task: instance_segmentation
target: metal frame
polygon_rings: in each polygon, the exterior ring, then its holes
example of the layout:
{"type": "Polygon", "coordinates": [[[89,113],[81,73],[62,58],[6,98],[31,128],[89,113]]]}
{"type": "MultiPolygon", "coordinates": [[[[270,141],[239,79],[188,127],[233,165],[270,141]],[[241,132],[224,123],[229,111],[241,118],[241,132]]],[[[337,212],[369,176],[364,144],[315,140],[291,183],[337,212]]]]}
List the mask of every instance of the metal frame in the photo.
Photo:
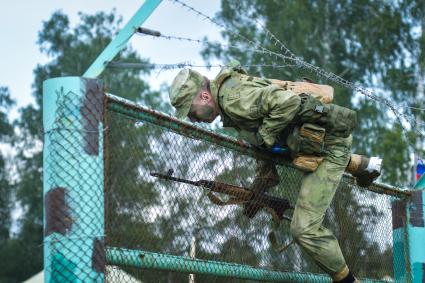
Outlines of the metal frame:
{"type": "MultiPolygon", "coordinates": [[[[106,258],[109,264],[128,266],[150,269],[192,273],[197,274],[209,274],[217,276],[226,276],[254,280],[294,282],[331,282],[329,277],[315,274],[305,273],[283,272],[258,269],[249,266],[232,264],[223,262],[196,260],[185,257],[173,256],[165,254],[134,250],[121,249],[117,247],[107,247],[106,258]]],[[[252,157],[259,157],[271,159],[278,164],[289,165],[283,158],[270,156],[270,154],[241,141],[203,129],[160,112],[146,108],[133,102],[111,94],[106,94],[107,101],[106,106],[107,110],[122,114],[131,118],[148,122],[191,138],[203,140],[252,157]]],[[[406,282],[405,278],[409,278],[410,273],[405,266],[400,265],[399,255],[404,261],[408,245],[404,232],[396,231],[394,235],[394,266],[398,268],[396,275],[396,282],[406,282]]],[[[378,193],[393,196],[395,201],[405,204],[413,192],[383,184],[374,184],[368,188],[363,189],[378,193]]],[[[384,280],[362,279],[362,282],[389,282],[384,280]]],[[[345,174],[344,178],[353,181],[351,176],[345,174]]]]}
{"type": "Polygon", "coordinates": [[[128,41],[136,31],[152,13],[158,6],[162,0],[146,0],[144,3],[135,14],[129,21],[125,26],[109,44],[97,58],[87,70],[83,75],[83,77],[90,78],[95,78],[99,76],[104,70],[109,62],[125,47],[128,41]]]}
{"type": "MultiPolygon", "coordinates": [[[[143,269],[162,270],[186,273],[214,275],[213,276],[251,280],[270,282],[316,283],[328,283],[333,282],[331,278],[324,274],[320,274],[293,272],[285,272],[256,268],[250,266],[231,263],[206,260],[194,259],[187,257],[169,255],[165,254],[125,249],[108,247],[106,253],[106,259],[108,263],[113,265],[134,267],[143,269]]],[[[361,282],[370,283],[384,283],[389,281],[385,280],[363,279],[361,282]]]]}

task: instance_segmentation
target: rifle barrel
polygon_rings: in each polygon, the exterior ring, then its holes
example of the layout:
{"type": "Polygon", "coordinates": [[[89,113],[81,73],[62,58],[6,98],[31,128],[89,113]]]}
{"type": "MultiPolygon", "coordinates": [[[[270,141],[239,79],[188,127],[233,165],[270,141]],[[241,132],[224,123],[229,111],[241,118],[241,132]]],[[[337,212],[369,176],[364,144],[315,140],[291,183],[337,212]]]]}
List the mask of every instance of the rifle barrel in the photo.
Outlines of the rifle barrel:
{"type": "Polygon", "coordinates": [[[151,176],[160,178],[173,181],[189,184],[197,186],[201,186],[199,183],[199,182],[188,180],[181,178],[174,177],[164,174],[153,172],[149,174],[151,175],[151,176]]]}

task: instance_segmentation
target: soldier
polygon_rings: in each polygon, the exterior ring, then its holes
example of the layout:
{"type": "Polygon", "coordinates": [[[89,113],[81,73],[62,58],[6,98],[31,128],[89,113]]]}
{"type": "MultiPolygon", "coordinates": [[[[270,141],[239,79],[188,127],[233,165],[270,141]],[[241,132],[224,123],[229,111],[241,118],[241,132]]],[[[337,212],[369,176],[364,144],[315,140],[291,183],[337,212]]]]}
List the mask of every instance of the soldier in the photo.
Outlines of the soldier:
{"type": "MultiPolygon", "coordinates": [[[[357,282],[347,266],[338,243],[332,232],[322,226],[325,213],[331,202],[345,169],[357,177],[357,183],[363,186],[369,186],[380,174],[380,159],[350,154],[352,139],[351,133],[356,123],[355,111],[332,104],[323,103],[326,99],[317,95],[296,93],[278,81],[250,76],[243,70],[238,62],[234,61],[227,67],[222,69],[215,79],[211,81],[194,70],[186,69],[179,72],[170,87],[170,100],[176,111],[177,118],[189,117],[190,121],[210,123],[220,116],[224,127],[234,127],[244,139],[253,144],[270,149],[278,149],[283,145],[288,146],[295,166],[307,172],[303,180],[291,223],[291,234],[295,240],[335,282],[357,282]]],[[[252,185],[254,199],[244,207],[244,213],[251,218],[256,212],[254,204],[255,197],[279,183],[279,179],[275,165],[260,160],[257,164],[257,173],[252,185]]]]}

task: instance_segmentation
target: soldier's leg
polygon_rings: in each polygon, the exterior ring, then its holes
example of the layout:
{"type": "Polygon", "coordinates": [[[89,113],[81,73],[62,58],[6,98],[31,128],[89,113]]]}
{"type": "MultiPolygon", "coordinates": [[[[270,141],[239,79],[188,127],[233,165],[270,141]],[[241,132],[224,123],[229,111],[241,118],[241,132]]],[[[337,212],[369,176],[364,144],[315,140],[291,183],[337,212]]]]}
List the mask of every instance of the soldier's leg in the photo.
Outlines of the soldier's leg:
{"type": "Polygon", "coordinates": [[[322,226],[325,213],[330,204],[350,158],[352,138],[351,136],[347,138],[332,138],[328,137],[326,140],[326,156],[315,172],[306,174],[303,180],[300,192],[293,215],[293,219],[291,223],[291,232],[295,240],[315,261],[323,270],[333,277],[335,281],[340,280],[338,275],[343,276],[348,272],[345,261],[338,243],[332,232],[322,226]]]}

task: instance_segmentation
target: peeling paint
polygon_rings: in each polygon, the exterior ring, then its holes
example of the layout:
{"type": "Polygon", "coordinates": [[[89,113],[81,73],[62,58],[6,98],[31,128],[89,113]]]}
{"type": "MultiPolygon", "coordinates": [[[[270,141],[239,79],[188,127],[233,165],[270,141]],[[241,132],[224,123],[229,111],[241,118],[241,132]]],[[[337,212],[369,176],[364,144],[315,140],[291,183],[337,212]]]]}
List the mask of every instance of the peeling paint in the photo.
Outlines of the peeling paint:
{"type": "Polygon", "coordinates": [[[99,238],[95,238],[93,242],[92,257],[92,269],[99,273],[104,273],[105,271],[105,249],[104,240],[99,238]]]}
{"type": "Polygon", "coordinates": [[[403,200],[397,200],[392,202],[392,224],[393,230],[400,228],[402,228],[406,225],[404,225],[406,217],[406,202],[403,200]]]}
{"type": "Polygon", "coordinates": [[[45,207],[45,214],[46,222],[44,234],[47,236],[53,233],[58,233],[64,235],[71,229],[72,224],[72,220],[70,214],[69,209],[66,203],[65,188],[58,187],[50,190],[45,194],[45,201],[44,199],[45,207]]]}
{"type": "Polygon", "coordinates": [[[424,227],[423,202],[423,191],[413,191],[412,194],[409,208],[410,216],[410,224],[414,227],[424,227]]]}
{"type": "Polygon", "coordinates": [[[99,81],[86,79],[84,81],[86,85],[85,90],[85,95],[80,109],[82,117],[82,124],[84,132],[84,149],[87,154],[92,155],[99,155],[99,125],[103,120],[103,101],[104,97],[103,86],[99,81]]]}

